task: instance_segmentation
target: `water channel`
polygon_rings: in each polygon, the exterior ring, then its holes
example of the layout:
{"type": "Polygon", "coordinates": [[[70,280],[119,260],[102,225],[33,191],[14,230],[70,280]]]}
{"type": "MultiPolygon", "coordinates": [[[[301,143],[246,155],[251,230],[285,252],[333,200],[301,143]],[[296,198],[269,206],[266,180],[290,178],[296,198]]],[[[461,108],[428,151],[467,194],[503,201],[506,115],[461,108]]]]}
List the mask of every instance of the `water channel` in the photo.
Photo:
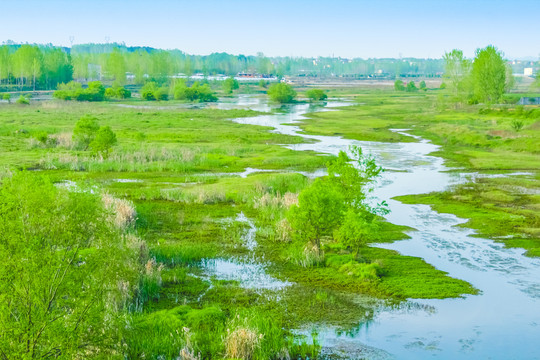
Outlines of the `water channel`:
{"type": "MultiPolygon", "coordinates": [[[[419,137],[412,143],[388,143],[350,140],[335,136],[305,135],[296,124],[306,113],[329,110],[333,107],[346,106],[344,102],[328,102],[325,108],[304,104],[281,106],[275,114],[235,119],[238,123],[268,126],[274,128],[273,132],[301,136],[309,141],[303,144],[287,145],[291,149],[302,151],[308,150],[335,155],[341,150],[347,151],[350,145],[358,145],[367,153],[372,154],[385,169],[372,194],[373,201],[387,200],[391,211],[386,217],[389,222],[417,229],[409,233],[410,239],[377,246],[396,250],[405,255],[417,256],[452,276],[469,282],[480,290],[481,294],[455,299],[433,300],[410,299],[400,307],[381,307],[373,319],[360,325],[355,331],[344,334],[327,327],[318,327],[321,343],[354,356],[373,358],[419,359],[428,357],[442,359],[540,359],[540,260],[526,257],[521,249],[509,249],[491,240],[473,237],[473,230],[456,226],[466,221],[453,215],[437,213],[426,205],[407,205],[391,199],[399,195],[418,194],[445,190],[451,185],[471,179],[474,175],[449,172],[442,159],[429,155],[439,147],[419,137]]],[[[261,111],[276,110],[276,106],[268,104],[265,98],[248,95],[242,95],[231,100],[220,102],[217,106],[222,109],[245,108],[261,111]]],[[[395,131],[407,134],[407,129],[395,129],[395,131]]]]}

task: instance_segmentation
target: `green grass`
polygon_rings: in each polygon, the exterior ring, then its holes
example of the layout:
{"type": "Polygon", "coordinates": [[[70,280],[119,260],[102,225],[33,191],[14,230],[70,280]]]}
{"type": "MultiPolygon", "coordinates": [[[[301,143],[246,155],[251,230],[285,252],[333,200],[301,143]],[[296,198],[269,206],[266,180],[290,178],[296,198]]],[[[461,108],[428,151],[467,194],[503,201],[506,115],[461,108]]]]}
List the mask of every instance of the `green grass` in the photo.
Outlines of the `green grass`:
{"type": "MultiPolygon", "coordinates": [[[[152,271],[142,277],[128,328],[123,336],[127,344],[126,355],[131,358],[174,358],[186,347],[205,356],[214,358],[223,356],[227,328],[246,326],[264,335],[256,359],[274,358],[285,347],[292,358],[314,358],[319,346],[311,339],[291,336],[289,330],[320,322],[351,330],[373,316],[378,299],[433,298],[456,297],[477,292],[468,283],[450,277],[418,258],[403,256],[393,251],[367,247],[355,258],[335,244],[327,244],[327,256],[342,256],[351,267],[331,265],[307,268],[293,264],[287,259],[292,245],[280,239],[279,222],[298,193],[311,182],[308,178],[292,171],[323,169],[331,157],[311,152],[296,152],[279,145],[303,142],[301,138],[270,133],[266,127],[235,124],[229,118],[258,115],[246,110],[187,109],[152,105],[151,109],[120,108],[114,103],[93,104],[56,102],[52,101],[24,107],[0,106],[0,175],[9,173],[8,168],[28,168],[40,170],[56,182],[70,180],[104,188],[116,197],[133,200],[137,210],[136,231],[146,242],[148,256],[156,261],[152,271]],[[244,289],[239,283],[204,276],[200,260],[218,257],[229,259],[240,258],[247,255],[266,264],[269,275],[295,283],[277,292],[244,289]],[[64,144],[38,144],[32,139],[45,132],[50,138],[61,135],[68,140],[77,120],[84,114],[94,115],[102,126],[110,126],[117,135],[119,144],[108,159],[97,158],[64,144]],[[247,226],[233,221],[241,211],[258,226],[257,239],[259,244],[253,255],[242,245],[241,238],[247,226]],[[231,173],[244,171],[246,167],[278,170],[270,173],[258,173],[242,178],[231,173]],[[183,329],[190,328],[190,336],[183,329]]],[[[411,138],[390,132],[390,128],[403,128],[423,113],[435,112],[429,95],[395,95],[377,91],[363,94],[358,101],[364,104],[333,112],[316,113],[303,124],[308,131],[381,141],[411,141],[411,138]]],[[[379,242],[389,242],[407,238],[406,227],[391,224],[379,219],[379,242]]],[[[148,104],[132,100],[130,104],[148,104]]]]}

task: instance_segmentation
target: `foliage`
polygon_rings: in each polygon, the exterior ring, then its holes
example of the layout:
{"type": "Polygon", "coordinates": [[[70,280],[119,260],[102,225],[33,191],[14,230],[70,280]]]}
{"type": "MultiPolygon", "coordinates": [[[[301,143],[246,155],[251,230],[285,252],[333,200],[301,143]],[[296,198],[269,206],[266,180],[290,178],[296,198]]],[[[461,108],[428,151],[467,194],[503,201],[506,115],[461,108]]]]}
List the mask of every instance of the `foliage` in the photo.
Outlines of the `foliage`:
{"type": "Polygon", "coordinates": [[[355,210],[350,207],[343,219],[343,223],[337,231],[337,239],[341,244],[354,250],[356,254],[358,253],[360,248],[378,239],[378,227],[375,221],[375,216],[371,213],[364,211],[355,210]]]}
{"type": "Polygon", "coordinates": [[[15,358],[42,358],[51,357],[70,358],[87,357],[99,353],[107,358],[120,348],[119,337],[125,327],[117,311],[123,307],[131,293],[130,282],[134,283],[138,275],[137,255],[125,247],[119,232],[110,224],[108,212],[104,209],[99,197],[88,190],[70,191],[53,185],[49,179],[29,173],[19,173],[10,178],[4,179],[0,192],[0,253],[4,262],[0,270],[0,319],[0,352],[15,358]]]}
{"type": "Polygon", "coordinates": [[[422,80],[419,85],[419,89],[425,91],[427,90],[427,86],[425,81],[423,80],[422,80]]]}
{"type": "MultiPolygon", "coordinates": [[[[293,205],[288,212],[287,217],[293,229],[295,238],[304,243],[312,243],[318,253],[321,248],[321,237],[335,235],[338,240],[342,240],[344,245],[352,247],[357,251],[359,247],[376,238],[374,233],[377,229],[373,223],[376,213],[382,213],[386,210],[384,203],[373,209],[365,204],[365,197],[369,189],[365,186],[373,179],[378,176],[382,169],[378,167],[372,157],[363,155],[361,148],[353,146],[350,150],[355,160],[355,165],[351,164],[349,157],[345,152],[341,151],[336,159],[328,164],[328,176],[324,178],[318,178],[300,193],[298,200],[298,205],[293,205]],[[337,234],[333,233],[337,230],[337,234]]],[[[304,247],[304,254],[309,249],[304,247]]]]}
{"type": "Polygon", "coordinates": [[[406,89],[406,91],[409,92],[414,92],[418,91],[418,89],[413,81],[411,81],[407,84],[406,89]]]}
{"type": "Polygon", "coordinates": [[[168,100],[168,92],[167,88],[163,87],[159,87],[156,82],[147,82],[141,89],[141,97],[146,100],[151,101],[157,101],[168,100]]]}
{"type": "Polygon", "coordinates": [[[270,86],[267,93],[272,100],[281,103],[291,103],[295,98],[297,94],[291,85],[284,83],[275,83],[270,86]]]}
{"type": "Polygon", "coordinates": [[[83,115],[77,122],[73,131],[72,139],[75,144],[75,147],[82,150],[86,150],[94,139],[96,134],[99,129],[99,125],[96,118],[88,115],[83,115]]]}
{"type": "Polygon", "coordinates": [[[311,89],[307,91],[306,92],[306,97],[313,101],[317,101],[326,100],[328,97],[326,93],[322,90],[318,89],[311,89]]]}
{"type": "Polygon", "coordinates": [[[397,91],[405,91],[405,86],[402,80],[398,79],[394,81],[394,89],[397,91]]]}
{"type": "Polygon", "coordinates": [[[202,85],[198,82],[194,82],[191,87],[187,86],[184,81],[180,81],[175,85],[174,92],[174,98],[178,100],[184,100],[202,102],[214,102],[219,99],[216,97],[208,84],[204,84],[202,85]]]}
{"type": "Polygon", "coordinates": [[[483,49],[477,49],[476,56],[472,65],[471,75],[474,86],[474,96],[480,101],[491,103],[499,101],[504,93],[507,85],[507,68],[502,53],[494,46],[490,45],[483,49]]]}
{"type": "Polygon", "coordinates": [[[223,85],[222,85],[224,93],[227,94],[232,94],[234,90],[239,89],[239,84],[237,80],[233,77],[230,77],[223,81],[223,85]]]}
{"type": "Polygon", "coordinates": [[[17,104],[28,105],[30,104],[29,100],[23,95],[20,95],[18,99],[16,101],[17,104]]]}
{"type": "Polygon", "coordinates": [[[53,93],[53,97],[63,100],[67,100],[88,101],[92,102],[105,100],[106,89],[100,81],[93,81],[88,83],[88,87],[85,89],[83,89],[81,84],[73,81],[66,84],[59,84],[57,90],[53,93]]]}
{"type": "Polygon", "coordinates": [[[105,126],[99,128],[94,137],[92,141],[90,142],[89,147],[95,154],[99,154],[104,157],[108,157],[111,147],[117,144],[117,140],[116,135],[109,126],[105,126]]]}
{"type": "Polygon", "coordinates": [[[11,95],[10,93],[6,93],[2,95],[3,100],[5,100],[9,102],[7,103],[11,103],[11,95]]]}
{"type": "Polygon", "coordinates": [[[114,86],[116,87],[107,88],[105,92],[105,96],[108,98],[111,98],[126,99],[131,97],[131,92],[123,87],[119,86],[114,86]]]}
{"type": "Polygon", "coordinates": [[[317,249],[321,249],[321,237],[331,235],[334,229],[341,223],[345,207],[343,194],[333,186],[329,186],[329,182],[322,179],[316,179],[312,184],[300,193],[297,205],[291,207],[288,217],[289,221],[295,232],[296,237],[304,242],[313,242],[317,249]]]}
{"type": "Polygon", "coordinates": [[[453,96],[453,101],[457,103],[463,103],[469,95],[471,91],[470,73],[471,71],[471,62],[465,58],[462,51],[457,49],[455,49],[444,54],[443,58],[445,62],[444,83],[446,87],[447,83],[453,96]]]}

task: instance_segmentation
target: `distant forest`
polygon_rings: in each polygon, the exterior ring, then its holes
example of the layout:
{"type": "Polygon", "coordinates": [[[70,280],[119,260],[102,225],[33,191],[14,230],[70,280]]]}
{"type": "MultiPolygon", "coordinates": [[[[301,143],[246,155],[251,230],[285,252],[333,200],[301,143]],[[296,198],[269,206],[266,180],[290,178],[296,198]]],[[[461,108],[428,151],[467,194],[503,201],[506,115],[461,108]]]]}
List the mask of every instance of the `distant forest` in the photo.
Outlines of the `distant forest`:
{"type": "MultiPolygon", "coordinates": [[[[15,44],[10,41],[0,46],[0,87],[5,90],[10,88],[27,89],[55,89],[59,83],[66,83],[72,80],[82,81],[101,80],[112,81],[119,85],[131,84],[140,85],[150,80],[165,83],[172,76],[180,74],[190,76],[194,74],[213,75],[234,75],[242,73],[281,77],[286,76],[370,78],[383,78],[387,79],[425,77],[440,77],[444,70],[444,60],[408,58],[396,59],[348,59],[337,57],[304,58],[300,57],[266,57],[262,52],[255,56],[235,55],[224,53],[215,53],[208,55],[191,55],[179,50],[164,50],[147,47],[131,47],[116,43],[75,45],[71,48],[46,45],[15,44]]],[[[512,67],[515,72],[522,72],[524,67],[531,66],[524,62],[513,62],[512,67]]]]}

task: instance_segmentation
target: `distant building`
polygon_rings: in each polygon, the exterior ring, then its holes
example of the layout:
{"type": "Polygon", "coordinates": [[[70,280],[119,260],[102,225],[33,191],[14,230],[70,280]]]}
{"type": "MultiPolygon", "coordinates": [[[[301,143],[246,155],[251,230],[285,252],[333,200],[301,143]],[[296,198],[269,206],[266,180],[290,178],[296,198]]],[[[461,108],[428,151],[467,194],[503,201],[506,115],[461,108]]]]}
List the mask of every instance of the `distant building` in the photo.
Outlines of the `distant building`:
{"type": "Polygon", "coordinates": [[[524,68],[524,76],[532,76],[533,74],[533,68],[529,68],[531,67],[527,68],[524,68]]]}

